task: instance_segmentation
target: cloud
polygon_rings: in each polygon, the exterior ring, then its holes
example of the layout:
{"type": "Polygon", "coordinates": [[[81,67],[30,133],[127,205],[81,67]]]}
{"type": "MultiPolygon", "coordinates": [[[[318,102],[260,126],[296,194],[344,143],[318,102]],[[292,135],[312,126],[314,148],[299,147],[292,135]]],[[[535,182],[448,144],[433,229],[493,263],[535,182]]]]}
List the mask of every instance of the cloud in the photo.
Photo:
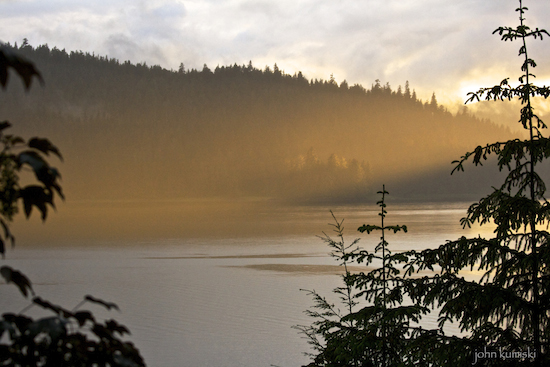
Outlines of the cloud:
{"type": "MultiPolygon", "coordinates": [[[[497,72],[505,74],[494,77],[495,83],[504,77],[517,75],[521,61],[517,57],[518,45],[499,41],[492,31],[500,25],[518,25],[517,0],[489,1],[463,0],[448,1],[432,0],[406,1],[396,0],[183,0],[132,1],[128,0],[73,1],[63,0],[0,1],[0,36],[5,41],[20,41],[26,36],[33,45],[44,43],[61,48],[99,53],[134,62],[145,62],[176,69],[182,61],[188,68],[201,68],[205,63],[212,67],[234,63],[243,64],[251,60],[256,67],[276,64],[290,74],[301,70],[307,77],[328,79],[332,73],[338,81],[346,80],[351,84],[358,83],[368,86],[377,78],[396,87],[408,80],[422,98],[428,98],[435,91],[440,101],[458,99],[465,84],[475,83],[478,76],[497,72]]],[[[546,1],[530,1],[527,22],[535,27],[549,28],[550,3],[546,1]]],[[[550,59],[550,48],[532,43],[532,53],[537,61],[550,59]]],[[[541,78],[550,79],[550,71],[541,69],[541,78]]]]}

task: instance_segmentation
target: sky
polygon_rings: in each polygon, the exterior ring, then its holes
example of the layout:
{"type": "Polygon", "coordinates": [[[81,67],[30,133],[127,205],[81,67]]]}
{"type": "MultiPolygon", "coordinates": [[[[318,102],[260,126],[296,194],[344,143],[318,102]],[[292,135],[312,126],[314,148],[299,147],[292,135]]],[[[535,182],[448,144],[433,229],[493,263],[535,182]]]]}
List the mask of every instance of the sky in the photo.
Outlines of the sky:
{"type": "MultiPolygon", "coordinates": [[[[246,64],[250,61],[257,68],[276,65],[289,75],[301,71],[308,78],[329,79],[332,75],[338,83],[345,80],[351,85],[360,84],[368,88],[377,80],[394,88],[408,81],[419,97],[427,101],[434,92],[439,102],[450,106],[454,103],[460,104],[465,100],[467,92],[498,84],[505,76],[517,81],[522,61],[518,56],[519,43],[503,42],[493,32],[498,26],[514,26],[518,25],[517,0],[189,0],[162,0],[150,1],[128,0],[0,0],[0,41],[20,44],[25,37],[33,47],[44,44],[69,51],[79,50],[135,63],[142,62],[176,70],[182,62],[186,68],[202,69],[205,63],[212,69],[219,65],[246,64]]],[[[530,41],[530,55],[540,66],[535,70],[538,84],[550,85],[550,46],[547,42],[530,41]]],[[[524,5],[530,9],[526,14],[528,26],[550,29],[550,0],[525,0],[524,5]]]]}

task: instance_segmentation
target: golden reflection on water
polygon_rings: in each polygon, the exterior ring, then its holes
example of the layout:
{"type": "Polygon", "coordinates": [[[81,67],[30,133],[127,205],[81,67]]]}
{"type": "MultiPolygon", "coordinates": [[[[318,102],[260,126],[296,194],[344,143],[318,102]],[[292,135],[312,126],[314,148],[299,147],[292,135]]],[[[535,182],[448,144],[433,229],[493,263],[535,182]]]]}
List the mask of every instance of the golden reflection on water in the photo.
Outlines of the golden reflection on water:
{"type": "MultiPolygon", "coordinates": [[[[26,220],[21,216],[16,219],[12,229],[19,245],[26,246],[75,246],[98,241],[116,242],[120,240],[140,241],[182,238],[240,238],[296,235],[313,236],[332,233],[330,209],[339,220],[344,219],[345,235],[350,239],[361,237],[361,245],[368,247],[374,246],[378,239],[377,235],[365,236],[356,231],[361,224],[379,224],[379,208],[375,205],[344,205],[291,206],[263,199],[215,200],[133,201],[70,201],[60,204],[57,212],[52,211],[44,226],[37,214],[26,220]]],[[[393,250],[421,249],[440,245],[449,240],[454,240],[462,236],[473,237],[478,235],[490,237],[495,226],[488,225],[462,229],[459,219],[465,216],[468,203],[450,203],[394,204],[389,201],[386,224],[408,225],[408,233],[389,234],[390,242],[393,250]],[[424,248],[416,248],[419,242],[425,242],[424,248]]]]}
{"type": "MultiPolygon", "coordinates": [[[[302,312],[312,306],[311,298],[299,289],[314,289],[324,296],[331,297],[334,287],[341,286],[343,269],[328,255],[329,249],[316,235],[332,234],[330,208],[338,219],[344,219],[346,243],[360,236],[359,247],[372,251],[380,239],[379,234],[361,234],[356,230],[361,224],[379,224],[378,206],[285,206],[259,200],[187,201],[129,202],[68,202],[42,226],[35,216],[29,222],[19,220],[12,228],[18,239],[16,250],[7,253],[8,258],[34,279],[40,279],[37,289],[55,295],[54,302],[73,305],[87,293],[117,302],[124,312],[120,317],[131,328],[133,337],[147,359],[164,366],[176,365],[181,359],[197,365],[222,365],[240,366],[301,364],[302,353],[309,348],[290,326],[311,322],[302,312]],[[250,357],[254,361],[242,361],[243,355],[250,357]]],[[[422,250],[435,247],[461,236],[490,236],[494,227],[487,226],[462,229],[459,220],[466,212],[467,204],[390,204],[386,224],[406,224],[408,233],[387,234],[390,251],[422,250]]],[[[437,313],[433,312],[422,321],[431,328],[437,326],[437,313]]],[[[479,272],[464,272],[466,279],[479,278],[479,272]]],[[[351,271],[368,271],[372,268],[353,265],[351,271]]],[[[458,335],[458,328],[452,325],[448,329],[458,335]]]]}

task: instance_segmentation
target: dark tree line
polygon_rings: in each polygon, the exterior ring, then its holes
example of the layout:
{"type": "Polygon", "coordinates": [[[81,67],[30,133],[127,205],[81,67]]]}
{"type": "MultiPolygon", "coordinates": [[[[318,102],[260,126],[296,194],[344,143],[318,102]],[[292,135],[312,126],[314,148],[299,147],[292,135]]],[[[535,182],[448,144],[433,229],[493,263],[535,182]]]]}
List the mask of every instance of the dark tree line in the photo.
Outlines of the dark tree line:
{"type": "MultiPolygon", "coordinates": [[[[276,66],[259,69],[250,64],[187,70],[183,65],[176,71],[75,51],[69,52],[45,45],[33,47],[26,41],[19,46],[9,46],[34,62],[42,72],[47,88],[36,88],[23,98],[23,91],[16,85],[10,86],[11,93],[0,95],[0,101],[9,119],[21,121],[21,132],[31,129],[60,141],[62,150],[86,163],[85,166],[66,162],[66,178],[75,183],[66,188],[76,197],[133,197],[176,196],[180,197],[229,196],[261,196],[314,199],[306,183],[314,180],[314,172],[302,172],[289,189],[288,177],[297,175],[289,164],[312,149],[322,162],[334,155],[369,166],[369,182],[375,184],[381,175],[405,177],[413,172],[443,165],[469,146],[508,136],[508,131],[488,121],[481,121],[464,111],[454,115],[438,104],[435,96],[428,102],[420,101],[408,84],[396,89],[377,81],[368,90],[360,85],[337,84],[335,80],[308,80],[300,72],[290,76],[276,66]]],[[[341,192],[345,198],[359,198],[362,194],[353,187],[343,183],[331,190],[331,200],[339,200],[336,193],[341,192]]],[[[316,196],[326,196],[328,191],[323,189],[316,196]]]]}

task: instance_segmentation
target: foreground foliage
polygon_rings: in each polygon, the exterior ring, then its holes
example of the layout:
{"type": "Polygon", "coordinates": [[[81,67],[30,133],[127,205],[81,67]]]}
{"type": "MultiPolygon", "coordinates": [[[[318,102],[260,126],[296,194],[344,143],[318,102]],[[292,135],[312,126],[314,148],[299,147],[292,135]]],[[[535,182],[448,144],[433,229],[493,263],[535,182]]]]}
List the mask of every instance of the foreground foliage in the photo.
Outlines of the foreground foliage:
{"type": "MultiPolygon", "coordinates": [[[[495,86],[470,93],[467,101],[519,99],[522,105],[519,121],[528,134],[528,139],[513,139],[477,147],[457,160],[453,172],[462,171],[467,161],[480,166],[494,155],[498,169],[507,173],[503,183],[485,197],[470,206],[461,222],[464,228],[475,224],[496,226],[493,238],[463,237],[446,243],[437,248],[391,255],[382,254],[382,268],[353,276],[347,273],[344,279],[348,293],[365,299],[371,305],[358,312],[351,309],[357,304],[348,300],[349,314],[337,314],[331,311],[330,304],[314,293],[318,308],[327,309],[328,313],[309,313],[320,320],[309,327],[300,328],[314,343],[317,351],[312,366],[354,365],[361,366],[395,366],[418,365],[443,366],[550,366],[550,231],[550,203],[546,198],[546,184],[539,174],[541,165],[550,157],[550,140],[542,133],[548,126],[535,114],[532,102],[534,98],[549,98],[550,88],[532,85],[532,69],[538,65],[529,57],[526,40],[530,38],[539,39],[549,35],[547,31],[529,28],[525,23],[526,8],[520,0],[518,9],[520,22],[517,27],[499,27],[496,31],[503,41],[520,41],[519,55],[523,58],[518,86],[513,86],[507,78],[495,86]],[[410,329],[410,321],[418,322],[431,309],[439,311],[438,330],[410,329]],[[452,323],[460,327],[462,335],[448,335],[443,330],[452,323]],[[468,280],[463,275],[463,270],[479,274],[479,280],[468,280]],[[392,312],[394,319],[387,319],[388,312],[392,312]],[[420,277],[420,272],[431,274],[420,277]],[[340,323],[331,321],[336,316],[340,323]],[[391,334],[391,343],[386,342],[391,334]],[[394,267],[393,262],[402,264],[394,267]]],[[[340,256],[341,260],[372,261],[377,255],[353,251],[340,256]]],[[[383,221],[381,227],[363,226],[359,230],[368,232],[385,228],[383,221]]],[[[384,237],[376,250],[385,249],[384,237]]]]}
{"type": "Polygon", "coordinates": [[[496,226],[493,238],[461,238],[447,243],[437,249],[423,251],[409,266],[409,272],[440,267],[442,271],[436,276],[417,282],[417,301],[442,307],[439,320],[440,327],[454,320],[468,336],[441,339],[436,357],[443,363],[450,350],[457,351],[455,365],[471,365],[473,361],[478,365],[522,365],[531,362],[536,366],[548,365],[550,361],[549,347],[550,337],[550,256],[548,224],[550,217],[550,204],[545,197],[546,185],[536,170],[550,155],[550,140],[542,134],[547,127],[534,111],[531,100],[536,97],[549,98],[550,88],[534,86],[531,82],[534,76],[531,71],[537,64],[528,55],[527,38],[541,39],[548,34],[545,30],[531,29],[523,22],[526,9],[520,0],[519,14],[520,24],[516,28],[500,27],[495,31],[505,41],[520,41],[519,54],[523,59],[518,86],[512,86],[507,78],[498,85],[471,93],[468,102],[479,100],[508,100],[518,97],[522,104],[520,122],[530,138],[523,140],[517,139],[480,146],[456,161],[455,171],[463,170],[467,160],[478,166],[494,155],[500,170],[507,170],[508,174],[501,186],[478,202],[471,205],[462,221],[464,227],[477,223],[484,225],[492,223],[496,226]],[[472,269],[482,274],[480,281],[465,281],[459,271],[472,269]],[[514,357],[504,359],[501,352],[514,357]],[[484,353],[494,351],[493,355],[484,353]]]}
{"type": "Polygon", "coordinates": [[[420,362],[425,362],[425,356],[415,354],[411,345],[424,331],[417,325],[423,315],[429,312],[429,308],[416,304],[403,305],[408,292],[408,280],[402,276],[398,264],[403,261],[403,255],[399,253],[392,253],[386,240],[386,232],[407,232],[406,225],[386,225],[384,221],[387,215],[385,197],[389,193],[384,189],[378,193],[383,197],[379,200],[381,225],[362,225],[358,231],[369,233],[379,230],[381,234],[380,240],[373,253],[356,247],[357,239],[347,246],[344,240],[343,220],[339,221],[332,215],[336,224],[332,224],[339,240],[335,240],[325,234],[322,238],[332,250],[331,254],[345,267],[345,273],[342,277],[345,286],[334,290],[345,307],[346,314],[325,298],[313,291],[309,291],[315,302],[315,310],[310,310],[306,313],[316,320],[312,325],[295,327],[306,337],[318,354],[312,354],[313,361],[309,366],[413,366],[420,362]],[[367,272],[352,273],[347,269],[350,263],[363,264],[368,267],[381,266],[367,272]]]}
{"type": "MultiPolygon", "coordinates": [[[[137,367],[145,365],[137,348],[131,343],[120,338],[129,333],[128,329],[114,320],[97,321],[92,313],[86,310],[77,310],[85,303],[98,304],[108,309],[118,309],[116,304],[108,302],[89,296],[71,311],[53,304],[35,295],[30,280],[19,271],[5,265],[0,267],[0,275],[8,283],[13,283],[25,298],[32,296],[32,301],[29,307],[18,313],[3,313],[0,319],[0,366],[34,366],[112,366],[137,367]],[[38,306],[53,313],[53,316],[34,319],[23,314],[30,306],[38,306]]],[[[49,140],[41,138],[33,138],[27,141],[20,137],[7,133],[10,123],[4,120],[0,125],[0,143],[2,147],[0,154],[0,224],[4,232],[0,237],[0,252],[4,257],[6,241],[14,245],[15,239],[9,228],[9,223],[17,213],[20,200],[23,206],[26,217],[30,216],[34,207],[40,212],[43,220],[47,217],[48,207],[54,207],[54,196],[64,197],[59,181],[59,172],[49,164],[47,158],[50,153],[62,159],[60,152],[49,140]],[[34,183],[24,186],[19,185],[21,176],[27,169],[34,174],[34,183]]],[[[3,88],[8,84],[9,70],[13,68],[28,90],[34,78],[42,79],[41,75],[30,62],[14,53],[8,48],[0,47],[0,84],[3,88]]]]}

